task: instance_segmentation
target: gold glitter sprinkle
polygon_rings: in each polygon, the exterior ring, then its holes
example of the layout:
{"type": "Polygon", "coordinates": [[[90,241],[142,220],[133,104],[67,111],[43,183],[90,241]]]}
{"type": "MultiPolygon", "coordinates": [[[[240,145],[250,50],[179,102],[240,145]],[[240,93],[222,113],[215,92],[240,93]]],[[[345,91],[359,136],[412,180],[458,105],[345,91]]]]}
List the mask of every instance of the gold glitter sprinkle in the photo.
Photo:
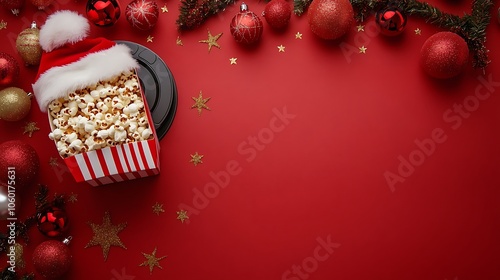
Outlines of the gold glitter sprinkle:
{"type": "Polygon", "coordinates": [[[57,167],[58,165],[58,159],[54,157],[50,157],[49,160],[49,165],[53,167],[57,167]]]}
{"type": "Polygon", "coordinates": [[[185,210],[181,210],[176,212],[178,216],[177,215],[177,219],[181,221],[183,224],[186,219],[190,219],[189,218],[187,214],[187,211],[185,210]]]}
{"type": "Polygon", "coordinates": [[[421,35],[421,30],[418,28],[414,30],[416,36],[417,35],[421,35]]]}
{"type": "Polygon", "coordinates": [[[208,39],[206,40],[201,40],[198,42],[203,43],[209,44],[208,45],[208,52],[210,52],[212,47],[221,48],[217,41],[223,34],[224,33],[220,33],[214,36],[213,37],[210,31],[208,31],[208,39]]]}
{"type": "Polygon", "coordinates": [[[357,32],[364,32],[364,25],[361,25],[361,24],[357,26],[357,32]]]}
{"type": "Polygon", "coordinates": [[[298,31],[295,35],[295,39],[302,39],[302,34],[299,32],[298,31]]]}
{"type": "Polygon", "coordinates": [[[285,52],[285,46],[281,45],[279,46],[277,46],[279,52],[285,52]]]}
{"type": "Polygon", "coordinates": [[[359,48],[359,53],[365,54],[367,49],[364,45],[360,47],[359,48]]]}
{"type": "Polygon", "coordinates": [[[178,36],[176,40],[176,44],[180,46],[183,46],[183,43],[179,36],[178,36]]]}
{"type": "Polygon", "coordinates": [[[198,153],[197,151],[194,155],[190,155],[191,157],[190,163],[191,162],[196,166],[203,163],[202,158],[205,156],[203,155],[198,154],[198,153]]]}
{"type": "Polygon", "coordinates": [[[159,261],[161,260],[167,257],[168,256],[164,256],[157,258],[156,255],[157,249],[155,246],[155,248],[151,254],[147,254],[142,252],[143,255],[146,259],[146,261],[145,261],[138,266],[149,266],[150,273],[151,275],[154,268],[155,267],[159,267],[157,268],[164,269],[160,266],[159,261]]]}
{"type": "Polygon", "coordinates": [[[164,13],[168,12],[168,9],[166,5],[165,4],[162,8],[161,6],[162,13],[164,13]]]}
{"type": "Polygon", "coordinates": [[[1,20],[0,23],[0,30],[8,28],[7,27],[7,22],[6,22],[3,20],[1,20]]]}
{"type": "Polygon", "coordinates": [[[153,42],[154,37],[150,35],[149,35],[146,40],[146,42],[153,42]]]}
{"type": "Polygon", "coordinates": [[[90,241],[85,247],[86,248],[98,245],[102,247],[104,259],[106,262],[109,252],[111,246],[115,246],[120,247],[126,249],[125,245],[122,242],[118,236],[118,233],[122,231],[127,225],[127,223],[124,223],[116,225],[111,224],[111,218],[109,212],[105,212],[103,219],[103,224],[99,225],[89,222],[88,223],[92,230],[94,235],[90,241]]]}
{"type": "Polygon", "coordinates": [[[72,192],[69,197],[68,200],[69,202],[74,203],[78,201],[77,196],[78,198],[78,194],[75,194],[72,192]]]}
{"type": "Polygon", "coordinates": [[[36,126],[38,124],[35,122],[29,122],[25,125],[23,134],[28,134],[29,137],[32,137],[32,134],[37,131],[41,129],[36,126]]]}
{"type": "Polygon", "coordinates": [[[159,204],[157,201],[152,207],[152,209],[153,213],[154,213],[159,216],[160,212],[161,213],[166,211],[163,209],[163,204],[159,204]]]}
{"type": "Polygon", "coordinates": [[[196,108],[198,112],[199,116],[201,116],[202,110],[202,109],[211,110],[206,104],[211,98],[211,97],[204,99],[202,95],[202,91],[200,91],[199,95],[196,99],[196,97],[192,97],[192,98],[195,102],[194,106],[193,104],[191,108],[191,109],[196,108]]]}
{"type": "Polygon", "coordinates": [[[232,65],[236,65],[237,63],[237,58],[233,58],[235,57],[228,59],[230,60],[230,64],[232,65]]]}
{"type": "Polygon", "coordinates": [[[18,243],[15,243],[15,244],[11,246],[14,246],[14,250],[15,262],[16,266],[23,268],[25,267],[24,254],[24,249],[22,245],[18,243]]]}

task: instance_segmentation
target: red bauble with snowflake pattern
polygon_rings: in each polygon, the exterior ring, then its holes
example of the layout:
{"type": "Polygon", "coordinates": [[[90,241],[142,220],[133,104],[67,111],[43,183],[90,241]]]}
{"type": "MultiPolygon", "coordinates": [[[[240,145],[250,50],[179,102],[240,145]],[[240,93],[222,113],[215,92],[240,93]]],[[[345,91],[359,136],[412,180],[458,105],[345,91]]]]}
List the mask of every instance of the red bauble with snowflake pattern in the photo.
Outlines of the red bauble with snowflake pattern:
{"type": "Polygon", "coordinates": [[[230,31],[233,36],[237,42],[247,45],[252,45],[259,41],[263,31],[263,25],[261,19],[254,13],[248,10],[248,6],[243,2],[240,7],[240,12],[234,16],[231,22],[230,27],[230,31]]]}
{"type": "Polygon", "coordinates": [[[153,28],[156,24],[158,20],[159,12],[158,4],[154,1],[146,0],[134,0],[128,4],[125,12],[127,20],[132,27],[138,30],[149,30],[153,28]]]}

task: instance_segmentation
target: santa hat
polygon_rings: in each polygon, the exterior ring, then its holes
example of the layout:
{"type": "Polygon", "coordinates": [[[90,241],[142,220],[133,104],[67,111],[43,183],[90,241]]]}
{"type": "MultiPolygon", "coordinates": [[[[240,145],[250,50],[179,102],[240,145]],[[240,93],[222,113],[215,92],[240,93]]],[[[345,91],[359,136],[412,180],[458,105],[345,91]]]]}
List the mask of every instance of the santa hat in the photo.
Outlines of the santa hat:
{"type": "Polygon", "coordinates": [[[43,52],[35,82],[32,86],[37,101],[42,112],[46,111],[48,105],[51,101],[65,96],[69,93],[95,84],[100,81],[108,80],[125,71],[138,68],[138,62],[132,57],[130,49],[126,46],[118,44],[104,38],[87,38],[90,27],[87,19],[75,12],[69,11],[58,11],[48,17],[46,23],[41,27],[39,39],[43,52]]]}

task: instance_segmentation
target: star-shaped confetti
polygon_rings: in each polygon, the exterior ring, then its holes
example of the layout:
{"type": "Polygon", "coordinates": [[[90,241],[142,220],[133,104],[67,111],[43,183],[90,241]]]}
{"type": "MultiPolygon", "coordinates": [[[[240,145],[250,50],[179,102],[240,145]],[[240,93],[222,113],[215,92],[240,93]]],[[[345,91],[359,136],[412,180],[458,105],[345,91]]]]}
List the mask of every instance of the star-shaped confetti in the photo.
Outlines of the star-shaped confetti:
{"type": "Polygon", "coordinates": [[[302,39],[302,33],[298,32],[295,34],[295,39],[302,39]]]}
{"type": "Polygon", "coordinates": [[[85,248],[87,248],[98,245],[102,247],[104,259],[106,262],[111,246],[115,246],[120,247],[126,249],[125,245],[122,242],[118,236],[118,233],[122,231],[127,225],[127,223],[123,223],[116,225],[111,224],[111,218],[109,212],[105,212],[103,219],[103,223],[100,225],[89,222],[88,223],[92,230],[94,235],[85,248]]]}
{"type": "Polygon", "coordinates": [[[162,13],[164,13],[168,12],[168,9],[166,5],[165,5],[162,7],[161,8],[162,13]]]}
{"type": "Polygon", "coordinates": [[[152,209],[153,213],[154,213],[159,216],[160,212],[161,213],[166,211],[163,209],[163,204],[159,204],[157,201],[152,207],[152,209]]]}
{"type": "Polygon", "coordinates": [[[49,165],[52,167],[57,167],[59,163],[58,164],[58,159],[54,157],[50,157],[49,160],[49,165]]]}
{"type": "Polygon", "coordinates": [[[356,26],[357,30],[357,32],[364,32],[364,25],[359,24],[359,25],[356,26]]]}
{"type": "Polygon", "coordinates": [[[365,54],[367,49],[364,45],[360,47],[359,48],[359,53],[365,54]]]}
{"type": "Polygon", "coordinates": [[[0,30],[8,28],[7,27],[7,22],[6,22],[3,20],[1,20],[0,23],[0,30]]]}
{"type": "Polygon", "coordinates": [[[214,36],[213,37],[210,31],[208,31],[208,39],[206,40],[201,40],[198,42],[203,43],[209,44],[208,45],[208,52],[210,52],[212,47],[221,48],[217,41],[223,34],[224,33],[220,33],[214,36]]]}
{"type": "Polygon", "coordinates": [[[181,221],[183,224],[185,220],[189,219],[188,214],[187,216],[187,211],[185,210],[181,210],[176,212],[177,214],[177,219],[181,221]]]}
{"type": "Polygon", "coordinates": [[[277,46],[279,52],[285,52],[285,46],[281,45],[279,46],[277,46]]]}
{"type": "Polygon", "coordinates": [[[78,194],[74,194],[73,192],[69,195],[68,200],[69,202],[74,203],[78,201],[77,196],[78,198],[78,194]]]}
{"type": "Polygon", "coordinates": [[[176,40],[176,44],[180,46],[183,46],[183,43],[179,36],[178,36],[176,40]]]}
{"type": "Polygon", "coordinates": [[[417,27],[414,31],[416,35],[421,35],[421,30],[418,28],[417,27]]]}
{"type": "Polygon", "coordinates": [[[230,60],[230,64],[232,65],[236,65],[237,63],[237,58],[234,57],[229,59],[230,60]]]}
{"type": "Polygon", "coordinates": [[[196,99],[196,97],[192,97],[192,98],[195,102],[196,103],[192,105],[191,108],[192,109],[196,108],[198,112],[199,116],[201,116],[202,110],[202,109],[211,110],[206,104],[211,98],[211,97],[203,99],[202,92],[200,91],[199,95],[196,99]]]}
{"type": "Polygon", "coordinates": [[[37,131],[41,129],[36,126],[38,124],[35,122],[29,122],[25,125],[23,134],[28,134],[29,137],[32,137],[32,134],[37,131]]]}
{"type": "Polygon", "coordinates": [[[146,259],[146,261],[145,261],[138,266],[149,266],[150,274],[152,274],[153,269],[156,267],[163,269],[160,265],[159,262],[161,260],[167,257],[168,256],[164,256],[157,258],[156,255],[157,248],[155,246],[155,248],[151,254],[147,254],[142,252],[143,255],[146,259]]]}
{"type": "Polygon", "coordinates": [[[191,157],[190,163],[191,161],[196,167],[199,164],[203,163],[202,158],[205,156],[203,155],[198,154],[198,153],[197,151],[194,155],[190,155],[191,157]]]}
{"type": "Polygon", "coordinates": [[[146,42],[153,42],[154,37],[150,35],[149,35],[146,40],[146,42]]]}

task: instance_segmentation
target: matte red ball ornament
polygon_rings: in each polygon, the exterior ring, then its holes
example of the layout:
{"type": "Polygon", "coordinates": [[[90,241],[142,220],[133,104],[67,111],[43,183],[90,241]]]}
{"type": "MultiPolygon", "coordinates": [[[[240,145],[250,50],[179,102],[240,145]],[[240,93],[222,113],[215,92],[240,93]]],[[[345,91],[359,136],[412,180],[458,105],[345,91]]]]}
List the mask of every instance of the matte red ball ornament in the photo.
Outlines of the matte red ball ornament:
{"type": "Polygon", "coordinates": [[[289,22],[291,15],[292,11],[291,6],[287,1],[283,0],[273,0],[266,4],[263,16],[268,24],[275,29],[281,29],[287,26],[289,22]]]}
{"type": "Polygon", "coordinates": [[[380,28],[380,33],[387,36],[396,36],[400,34],[404,31],[407,21],[407,17],[405,13],[402,12],[399,8],[395,7],[391,7],[381,10],[376,13],[375,22],[380,28]]]}
{"type": "Polygon", "coordinates": [[[354,18],[354,12],[349,0],[313,0],[308,9],[308,21],[312,32],[321,38],[324,39],[330,40],[339,38],[345,34],[351,29],[354,18]]]}
{"type": "Polygon", "coordinates": [[[38,156],[34,148],[25,142],[18,140],[12,140],[0,144],[0,182],[8,183],[13,178],[8,176],[13,173],[8,170],[15,172],[14,179],[17,191],[19,190],[24,186],[28,185],[34,182],[38,174],[40,165],[38,156]]]}
{"type": "Polygon", "coordinates": [[[44,10],[46,8],[51,4],[52,4],[53,0],[30,0],[30,2],[40,10],[44,10]]]}
{"type": "Polygon", "coordinates": [[[46,278],[51,279],[55,279],[59,278],[65,274],[69,269],[71,265],[72,256],[69,248],[67,244],[69,243],[69,239],[62,242],[57,240],[51,240],[45,241],[38,245],[35,249],[32,256],[33,260],[33,264],[37,272],[46,278]]]}
{"type": "Polygon", "coordinates": [[[462,72],[468,62],[469,52],[468,46],[464,39],[455,33],[451,32],[439,32],[428,38],[422,47],[421,52],[420,62],[426,73],[435,78],[441,79],[445,79],[457,76],[462,72]]]}
{"type": "Polygon", "coordinates": [[[233,36],[237,42],[247,45],[251,45],[256,43],[259,41],[263,31],[263,25],[261,19],[254,13],[248,10],[248,6],[243,2],[240,7],[240,12],[234,16],[230,24],[230,31],[233,36]]]}
{"type": "Polygon", "coordinates": [[[0,6],[2,6],[11,11],[14,15],[18,16],[22,7],[23,7],[25,0],[0,0],[0,6]]]}
{"type": "Polygon", "coordinates": [[[140,30],[149,30],[153,28],[156,24],[158,20],[159,12],[158,6],[155,1],[145,0],[134,0],[128,4],[125,11],[126,18],[130,25],[134,28],[140,30]]]}
{"type": "Polygon", "coordinates": [[[121,13],[119,1],[115,0],[88,0],[86,8],[86,12],[88,20],[97,26],[101,27],[112,26],[119,18],[121,13]]]}
{"type": "Polygon", "coordinates": [[[65,210],[55,206],[49,205],[37,214],[37,227],[41,233],[48,237],[56,237],[60,236],[66,232],[68,228],[69,223],[68,222],[68,218],[67,214],[65,210]]]}
{"type": "Polygon", "coordinates": [[[3,52],[0,52],[0,87],[8,86],[13,84],[18,78],[19,74],[19,67],[17,62],[15,58],[8,54],[3,52]]]}

